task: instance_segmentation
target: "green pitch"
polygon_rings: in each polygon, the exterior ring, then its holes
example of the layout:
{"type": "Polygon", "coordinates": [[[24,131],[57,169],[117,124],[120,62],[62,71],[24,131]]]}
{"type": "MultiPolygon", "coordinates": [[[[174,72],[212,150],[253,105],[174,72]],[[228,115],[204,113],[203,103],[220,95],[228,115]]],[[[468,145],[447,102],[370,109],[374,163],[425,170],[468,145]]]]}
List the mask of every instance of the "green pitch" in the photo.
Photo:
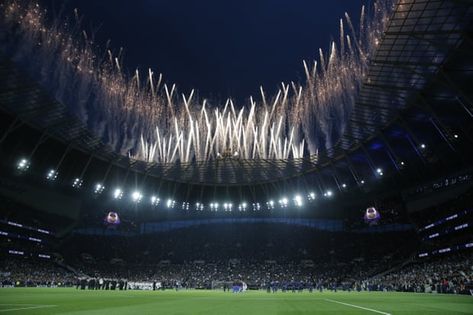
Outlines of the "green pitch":
{"type": "Polygon", "coordinates": [[[226,293],[218,291],[155,291],[82,291],[74,289],[26,288],[5,288],[0,290],[0,314],[109,314],[115,315],[126,314],[173,314],[178,315],[187,314],[224,315],[228,314],[249,315],[255,314],[272,315],[344,314],[349,315],[354,314],[436,314],[440,315],[451,314],[473,314],[473,296],[435,295],[430,294],[347,292],[282,293],[250,292],[239,294],[226,293]]]}

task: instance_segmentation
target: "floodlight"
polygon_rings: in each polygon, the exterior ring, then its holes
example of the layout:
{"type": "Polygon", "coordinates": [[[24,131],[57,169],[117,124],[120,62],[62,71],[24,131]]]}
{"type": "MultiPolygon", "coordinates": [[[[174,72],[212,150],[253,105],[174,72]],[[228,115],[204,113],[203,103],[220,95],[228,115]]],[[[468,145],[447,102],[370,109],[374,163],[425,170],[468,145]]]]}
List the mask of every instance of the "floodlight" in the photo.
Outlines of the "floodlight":
{"type": "Polygon", "coordinates": [[[154,206],[158,205],[160,201],[160,199],[156,196],[152,195],[154,196],[151,196],[150,201],[151,199],[151,204],[154,206]]]}
{"type": "Polygon", "coordinates": [[[50,169],[47,174],[46,177],[47,180],[53,181],[57,179],[58,173],[56,170],[52,169],[50,169]]]}
{"type": "Polygon", "coordinates": [[[113,193],[113,198],[116,199],[121,199],[123,195],[123,193],[122,189],[118,188],[116,188],[113,193]]]}
{"type": "Polygon", "coordinates": [[[83,182],[83,180],[79,178],[75,178],[72,184],[72,187],[75,188],[80,188],[82,186],[83,182]]]}
{"type": "Polygon", "coordinates": [[[143,196],[140,191],[134,191],[131,196],[132,197],[132,201],[136,203],[139,203],[141,200],[143,196]]]}
{"type": "Polygon", "coordinates": [[[22,158],[17,162],[16,166],[17,170],[24,171],[25,171],[30,168],[30,163],[27,159],[23,158],[22,158]]]}
{"type": "Polygon", "coordinates": [[[101,194],[104,190],[105,188],[103,184],[99,183],[97,183],[94,188],[94,193],[97,194],[101,194]]]}

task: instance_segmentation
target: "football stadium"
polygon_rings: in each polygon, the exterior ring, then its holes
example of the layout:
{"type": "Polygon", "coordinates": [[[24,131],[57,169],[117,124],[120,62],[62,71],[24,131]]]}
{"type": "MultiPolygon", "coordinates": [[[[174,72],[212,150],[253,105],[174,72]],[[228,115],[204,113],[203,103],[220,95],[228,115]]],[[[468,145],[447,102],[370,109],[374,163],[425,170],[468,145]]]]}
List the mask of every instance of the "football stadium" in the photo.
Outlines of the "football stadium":
{"type": "Polygon", "coordinates": [[[473,314],[473,0],[382,0],[314,1],[242,0],[238,1],[2,0],[0,4],[0,314],[262,314],[266,315],[351,314],[473,314]]]}

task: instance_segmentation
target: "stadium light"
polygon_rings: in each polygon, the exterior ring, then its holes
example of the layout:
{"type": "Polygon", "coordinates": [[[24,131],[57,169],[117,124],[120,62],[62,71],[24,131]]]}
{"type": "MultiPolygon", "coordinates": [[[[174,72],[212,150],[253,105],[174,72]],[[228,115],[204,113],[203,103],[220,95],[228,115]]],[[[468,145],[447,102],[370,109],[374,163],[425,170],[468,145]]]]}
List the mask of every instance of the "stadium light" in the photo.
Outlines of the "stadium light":
{"type": "Polygon", "coordinates": [[[232,203],[224,203],[224,210],[227,211],[231,212],[232,210],[232,203]]]}
{"type": "Polygon", "coordinates": [[[75,178],[72,184],[72,187],[75,188],[80,188],[82,186],[83,182],[83,180],[79,178],[75,178]]]}
{"type": "Polygon", "coordinates": [[[280,199],[279,202],[280,206],[283,208],[287,207],[288,203],[288,199],[284,197],[285,198],[280,199]]]}
{"type": "Polygon", "coordinates": [[[97,183],[94,188],[94,193],[96,194],[100,194],[104,191],[105,187],[103,184],[99,183],[97,183]]]}
{"type": "Polygon", "coordinates": [[[366,181],[362,180],[360,182],[361,185],[365,184],[365,182],[366,181]]]}
{"type": "Polygon", "coordinates": [[[151,205],[156,206],[159,204],[160,200],[158,197],[153,195],[153,197],[152,195],[150,199],[151,201],[151,205]]]}
{"type": "Polygon", "coordinates": [[[294,200],[294,204],[298,207],[301,207],[303,204],[303,200],[301,196],[300,195],[296,195],[293,200],[294,200]]]}
{"type": "Polygon", "coordinates": [[[17,162],[16,166],[17,170],[21,171],[25,171],[29,169],[30,165],[30,163],[26,158],[22,158],[17,162]]]}
{"type": "Polygon", "coordinates": [[[459,136],[458,134],[454,134],[453,136],[456,140],[457,138],[458,140],[459,136]]]}
{"type": "Polygon", "coordinates": [[[139,203],[142,199],[143,195],[138,191],[134,191],[131,196],[132,197],[132,201],[136,203],[139,203]]]}
{"type": "Polygon", "coordinates": [[[344,183],[340,186],[342,186],[342,188],[346,188],[348,186],[344,183]]]}
{"type": "Polygon", "coordinates": [[[308,195],[308,200],[310,201],[315,200],[316,196],[317,195],[313,192],[310,192],[308,195]]]}
{"type": "Polygon", "coordinates": [[[169,208],[174,208],[175,204],[175,201],[171,199],[168,199],[166,203],[166,207],[169,208]]]}
{"type": "Polygon", "coordinates": [[[123,192],[121,188],[116,188],[113,193],[113,198],[118,200],[122,198],[123,196],[123,192]]]}
{"type": "Polygon", "coordinates": [[[422,143],[421,145],[420,143],[420,148],[422,149],[426,149],[426,144],[422,143]]]}
{"type": "Polygon", "coordinates": [[[376,171],[379,176],[383,176],[384,174],[382,169],[381,168],[377,168],[377,170],[376,171]]]}
{"type": "Polygon", "coordinates": [[[50,169],[47,174],[46,177],[47,180],[53,181],[57,179],[58,173],[56,170],[52,169],[50,169]]]}
{"type": "Polygon", "coordinates": [[[327,190],[324,194],[325,197],[329,198],[333,196],[333,192],[331,190],[327,190]]]}
{"type": "Polygon", "coordinates": [[[274,202],[275,201],[271,200],[267,202],[267,207],[269,210],[274,209],[274,202]]]}

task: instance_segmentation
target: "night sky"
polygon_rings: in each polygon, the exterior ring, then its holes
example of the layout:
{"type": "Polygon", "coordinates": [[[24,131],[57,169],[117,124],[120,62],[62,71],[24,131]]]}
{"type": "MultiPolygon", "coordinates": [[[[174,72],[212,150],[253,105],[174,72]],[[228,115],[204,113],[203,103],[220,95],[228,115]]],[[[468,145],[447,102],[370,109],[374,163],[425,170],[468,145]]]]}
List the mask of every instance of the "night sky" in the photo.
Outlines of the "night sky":
{"type": "Polygon", "coordinates": [[[306,0],[136,0],[41,0],[53,12],[63,11],[70,14],[75,7],[84,18],[83,26],[87,31],[95,30],[96,41],[102,48],[110,38],[114,50],[123,47],[125,51],[124,65],[128,72],[133,72],[136,68],[147,71],[150,66],[155,73],[162,72],[167,83],[177,83],[180,92],[187,92],[193,88],[198,89],[202,97],[217,99],[234,98],[241,101],[252,95],[258,94],[259,86],[263,85],[266,90],[273,91],[280,82],[298,81],[303,79],[302,59],[313,60],[317,55],[318,48],[328,49],[330,39],[339,37],[339,20],[346,10],[357,22],[362,3],[370,0],[334,0],[328,1],[306,0]]]}

